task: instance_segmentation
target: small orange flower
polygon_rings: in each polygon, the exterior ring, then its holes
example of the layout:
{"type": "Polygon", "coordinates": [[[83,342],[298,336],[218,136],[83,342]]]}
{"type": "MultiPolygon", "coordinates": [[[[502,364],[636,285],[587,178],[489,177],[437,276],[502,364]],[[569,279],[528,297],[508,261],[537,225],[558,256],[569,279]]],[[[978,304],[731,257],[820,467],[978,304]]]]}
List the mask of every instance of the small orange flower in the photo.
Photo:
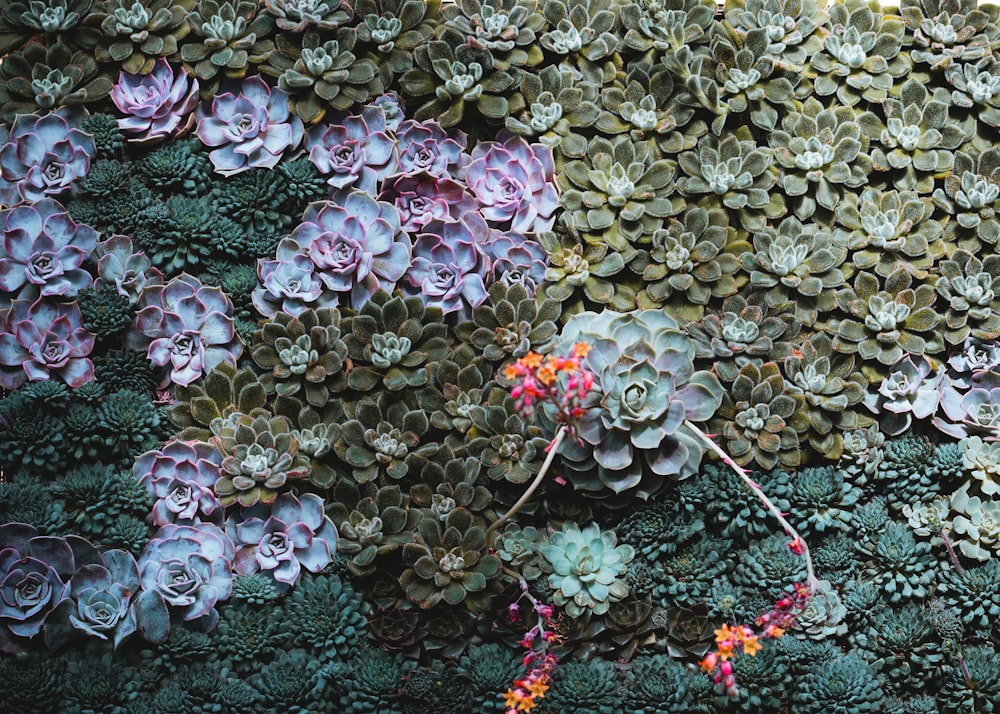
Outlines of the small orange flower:
{"type": "Polygon", "coordinates": [[[764,648],[759,642],[757,636],[751,636],[753,637],[748,637],[743,640],[743,648],[745,653],[752,657],[759,651],[764,648]]]}
{"type": "Polygon", "coordinates": [[[509,689],[505,695],[505,708],[509,710],[524,711],[530,711],[535,705],[533,697],[518,689],[509,689]]]}
{"type": "Polygon", "coordinates": [[[779,626],[772,624],[765,627],[764,635],[768,637],[775,638],[781,637],[786,631],[779,626]]]}
{"type": "Polygon", "coordinates": [[[529,352],[528,354],[518,360],[518,363],[529,369],[533,369],[537,368],[542,364],[543,358],[541,354],[534,352],[529,352]]]}
{"type": "Polygon", "coordinates": [[[555,371],[550,364],[547,363],[538,368],[537,375],[538,381],[546,385],[550,385],[555,381],[556,377],[555,371]]]}
{"type": "Polygon", "coordinates": [[[543,698],[550,686],[540,678],[529,683],[526,688],[532,697],[543,698]]]}
{"type": "Polygon", "coordinates": [[[715,636],[715,641],[718,643],[722,643],[733,640],[736,634],[736,632],[729,627],[728,623],[724,623],[720,629],[714,630],[715,636]]]}
{"type": "Polygon", "coordinates": [[[592,348],[590,344],[585,342],[574,343],[572,355],[577,358],[582,358],[586,357],[589,352],[592,348]]]}

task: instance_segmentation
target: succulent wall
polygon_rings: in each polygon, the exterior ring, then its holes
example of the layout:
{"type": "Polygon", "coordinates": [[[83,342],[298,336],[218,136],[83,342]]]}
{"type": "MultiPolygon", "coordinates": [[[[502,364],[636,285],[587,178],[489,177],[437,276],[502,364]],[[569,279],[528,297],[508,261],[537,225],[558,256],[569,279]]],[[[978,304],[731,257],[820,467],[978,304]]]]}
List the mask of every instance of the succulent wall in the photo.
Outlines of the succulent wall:
{"type": "Polygon", "coordinates": [[[552,685],[534,705],[542,713],[985,712],[1000,706],[1000,264],[1000,32],[997,8],[965,0],[904,0],[897,11],[863,0],[732,0],[721,13],[711,0],[10,0],[0,10],[0,400],[0,695],[7,712],[372,712],[505,712],[504,693],[523,672],[526,596],[555,606],[552,685]],[[751,622],[804,576],[804,565],[754,495],[697,438],[694,422],[745,467],[810,544],[821,586],[788,634],[733,662],[741,693],[727,698],[697,666],[722,623],[751,622]],[[564,440],[538,493],[497,533],[487,532],[538,475],[557,424],[551,411],[519,412],[503,369],[529,353],[562,354],[583,341],[595,386],[583,400],[579,439],[564,440]]]}

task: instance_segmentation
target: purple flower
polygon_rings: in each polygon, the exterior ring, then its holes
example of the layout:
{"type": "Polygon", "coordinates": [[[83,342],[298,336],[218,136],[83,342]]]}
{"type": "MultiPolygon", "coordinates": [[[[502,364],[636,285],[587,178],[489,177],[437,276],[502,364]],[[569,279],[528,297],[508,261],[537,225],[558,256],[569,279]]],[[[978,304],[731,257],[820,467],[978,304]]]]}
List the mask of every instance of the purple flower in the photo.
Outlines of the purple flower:
{"type": "Polygon", "coordinates": [[[132,240],[128,236],[120,235],[113,235],[98,246],[96,252],[98,259],[98,278],[96,282],[99,287],[114,285],[119,295],[128,297],[132,306],[137,303],[142,292],[146,288],[163,284],[163,274],[156,268],[152,267],[151,262],[142,251],[134,252],[132,240]]]}
{"type": "Polygon", "coordinates": [[[308,255],[326,288],[338,294],[339,303],[358,309],[380,288],[391,291],[410,265],[410,244],[406,235],[401,230],[398,213],[392,204],[373,200],[368,194],[354,191],[348,194],[341,205],[330,202],[316,202],[309,205],[300,224],[287,239],[298,246],[298,251],[308,255]]]}
{"type": "Polygon", "coordinates": [[[231,517],[227,522],[227,531],[236,546],[235,571],[240,574],[254,573],[262,570],[269,571],[278,582],[293,585],[298,581],[302,567],[313,573],[318,573],[330,563],[337,548],[338,535],[334,524],[324,513],[324,502],[318,495],[307,493],[297,498],[288,492],[280,495],[270,507],[261,504],[242,510],[242,521],[231,517]]]}
{"type": "Polygon", "coordinates": [[[239,96],[228,93],[214,97],[210,115],[203,106],[198,109],[197,135],[206,146],[217,147],[209,155],[216,172],[224,176],[230,176],[254,167],[273,168],[279,161],[285,151],[296,148],[301,142],[304,131],[301,120],[296,115],[290,115],[288,95],[280,89],[271,89],[258,75],[244,80],[239,96]]]}
{"type": "Polygon", "coordinates": [[[190,80],[185,69],[180,67],[176,76],[170,64],[160,57],[149,74],[141,75],[121,72],[118,82],[111,91],[111,98],[124,117],[117,120],[120,130],[129,136],[129,141],[137,143],[155,142],[170,136],[176,136],[189,130],[194,121],[193,111],[197,105],[199,85],[197,79],[190,80]]]}
{"type": "Polygon", "coordinates": [[[261,314],[269,318],[280,312],[296,317],[308,309],[336,305],[336,296],[324,292],[323,282],[315,273],[315,267],[309,256],[301,252],[297,243],[286,237],[279,243],[277,260],[258,260],[258,275],[261,285],[255,288],[252,295],[253,304],[261,314]]]}
{"type": "Polygon", "coordinates": [[[377,193],[379,182],[392,171],[395,164],[395,143],[387,132],[384,113],[380,107],[368,106],[362,108],[361,116],[348,116],[341,125],[316,126],[308,132],[306,144],[310,159],[320,172],[329,175],[327,183],[337,189],[352,188],[372,194],[377,193]]]}
{"type": "Polygon", "coordinates": [[[132,471],[155,501],[152,513],[154,523],[159,526],[175,523],[191,524],[202,521],[221,523],[222,508],[212,489],[221,475],[220,466],[223,458],[212,445],[204,442],[175,441],[168,442],[162,449],[147,452],[138,457],[132,471]]]}
{"type": "MultiPolygon", "coordinates": [[[[170,380],[176,384],[187,386],[224,361],[234,366],[244,347],[235,334],[232,315],[234,310],[232,302],[220,288],[203,286],[197,279],[185,273],[162,286],[149,287],[142,295],[142,308],[135,317],[135,331],[150,340],[147,355],[153,364],[160,366],[171,365],[170,380]]],[[[141,348],[142,339],[132,335],[129,346],[141,348]]]]}
{"type": "Polygon", "coordinates": [[[420,173],[415,175],[399,175],[389,178],[384,184],[378,200],[393,203],[398,211],[402,230],[411,233],[417,233],[433,220],[457,220],[467,213],[478,211],[478,206],[462,185],[452,179],[435,176],[427,173],[420,173]]]}
{"type": "MultiPolygon", "coordinates": [[[[71,297],[92,284],[92,278],[88,272],[80,267],[96,246],[98,233],[91,227],[74,223],[61,204],[47,197],[32,205],[23,205],[0,211],[0,222],[3,226],[3,237],[0,249],[0,292],[18,293],[17,298],[32,301],[41,296],[60,296],[71,297]]],[[[0,296],[0,305],[9,305],[9,296],[0,296]]]]}
{"type": "Polygon", "coordinates": [[[491,262],[491,282],[503,282],[507,284],[520,283],[527,289],[530,295],[534,295],[537,287],[544,279],[547,268],[547,256],[543,247],[536,241],[528,238],[520,233],[511,231],[497,234],[489,239],[482,247],[491,262]]]}
{"type": "Polygon", "coordinates": [[[465,215],[460,221],[430,224],[427,232],[418,236],[414,244],[412,265],[402,285],[409,293],[422,296],[427,305],[438,307],[446,314],[456,313],[460,320],[471,317],[471,309],[483,303],[487,296],[484,280],[489,270],[489,262],[479,246],[489,228],[478,212],[465,215]]]}
{"type": "Polygon", "coordinates": [[[75,181],[88,173],[92,156],[96,153],[93,139],[89,134],[71,127],[65,116],[70,116],[67,110],[60,109],[40,117],[33,115],[18,115],[10,129],[0,124],[0,205],[13,206],[23,201],[36,202],[47,196],[57,195],[67,190],[75,181]]]}
{"type": "Polygon", "coordinates": [[[551,147],[538,144],[530,145],[520,136],[511,136],[503,142],[482,142],[472,151],[472,160],[465,168],[464,177],[469,189],[480,204],[485,218],[495,224],[510,224],[511,229],[522,232],[542,232],[552,228],[559,203],[557,191],[554,181],[554,166],[551,147]]]}
{"type": "Polygon", "coordinates": [[[158,592],[167,605],[179,610],[185,621],[204,619],[205,630],[212,630],[220,618],[215,604],[229,598],[232,591],[232,565],[235,555],[234,544],[221,529],[211,524],[202,523],[193,526],[169,524],[160,528],[141,553],[138,563],[141,585],[144,590],[158,592]]]}
{"type": "Polygon", "coordinates": [[[423,171],[438,177],[459,177],[463,168],[469,163],[470,157],[464,153],[467,145],[467,136],[461,132],[450,134],[434,121],[417,122],[413,120],[406,120],[401,123],[397,133],[398,155],[396,172],[402,174],[413,174],[423,171]]]}
{"type": "Polygon", "coordinates": [[[39,634],[47,617],[57,605],[67,597],[69,589],[68,581],[75,568],[74,551],[64,538],[39,537],[34,526],[19,523],[0,524],[0,617],[0,651],[12,654],[27,651],[30,639],[39,634]]]}
{"type": "Polygon", "coordinates": [[[83,328],[80,310],[76,303],[57,303],[43,298],[32,303],[26,300],[14,300],[9,309],[0,312],[0,366],[13,369],[0,370],[0,385],[8,389],[15,389],[26,381],[44,381],[57,376],[75,389],[93,378],[93,364],[87,357],[93,351],[95,336],[83,328]]]}

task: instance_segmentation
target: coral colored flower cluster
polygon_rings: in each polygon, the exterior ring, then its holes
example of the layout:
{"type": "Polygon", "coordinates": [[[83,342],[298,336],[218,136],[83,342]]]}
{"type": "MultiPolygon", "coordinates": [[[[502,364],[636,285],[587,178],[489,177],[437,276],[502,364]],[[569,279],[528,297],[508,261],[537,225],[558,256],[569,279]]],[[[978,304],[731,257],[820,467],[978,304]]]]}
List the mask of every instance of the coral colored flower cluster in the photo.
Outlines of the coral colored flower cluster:
{"type": "MultiPolygon", "coordinates": [[[[529,600],[538,618],[537,623],[527,631],[521,641],[521,645],[528,650],[523,658],[526,675],[514,681],[513,685],[504,696],[505,714],[517,714],[517,712],[528,712],[535,708],[550,687],[552,674],[557,663],[556,657],[547,651],[547,644],[558,640],[559,635],[546,627],[555,614],[554,606],[539,601],[527,591],[527,584],[522,580],[522,596],[529,600]],[[536,640],[542,645],[540,650],[535,649],[536,640]]],[[[508,614],[513,621],[518,621],[520,610],[519,605],[515,602],[508,607],[508,614]]]]}
{"type": "Polygon", "coordinates": [[[747,625],[738,625],[731,627],[727,623],[715,631],[717,649],[711,652],[699,663],[703,671],[712,674],[715,682],[723,688],[728,695],[735,696],[740,692],[736,683],[731,659],[740,651],[752,657],[763,648],[759,639],[773,639],[781,636],[794,625],[795,619],[804,609],[811,594],[810,588],[804,584],[796,584],[792,593],[779,599],[771,610],[755,619],[755,624],[763,629],[759,634],[747,625]]]}
{"type": "Polygon", "coordinates": [[[510,392],[516,401],[518,411],[524,415],[530,415],[537,403],[549,401],[558,408],[555,419],[558,423],[566,426],[570,436],[576,438],[576,426],[585,413],[582,402],[594,382],[594,376],[581,365],[591,346],[581,342],[575,344],[569,356],[543,355],[534,352],[530,352],[505,369],[504,376],[509,380],[517,382],[510,392]],[[560,379],[560,375],[569,375],[565,380],[560,379]]]}

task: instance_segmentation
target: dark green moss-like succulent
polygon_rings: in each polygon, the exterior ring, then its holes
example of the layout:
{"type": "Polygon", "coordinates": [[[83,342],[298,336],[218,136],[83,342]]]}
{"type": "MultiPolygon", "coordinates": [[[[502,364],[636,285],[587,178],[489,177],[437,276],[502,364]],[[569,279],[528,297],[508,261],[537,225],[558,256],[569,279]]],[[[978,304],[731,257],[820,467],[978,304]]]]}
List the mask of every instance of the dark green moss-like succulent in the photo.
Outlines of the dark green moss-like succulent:
{"type": "Polygon", "coordinates": [[[597,714],[613,714],[619,710],[618,676],[612,663],[605,660],[596,659],[588,661],[570,661],[562,663],[554,672],[551,686],[544,696],[544,711],[553,714],[566,714],[585,711],[597,714]]]}
{"type": "Polygon", "coordinates": [[[267,55],[267,64],[261,67],[262,73],[276,77],[278,87],[289,94],[292,99],[295,113],[307,124],[319,122],[329,109],[344,111],[358,104],[362,104],[383,91],[383,84],[374,61],[367,57],[358,57],[354,51],[358,35],[353,28],[341,27],[336,32],[335,39],[328,39],[317,30],[308,30],[303,34],[279,34],[276,39],[276,48],[267,55]]]}
{"type": "Polygon", "coordinates": [[[335,575],[318,575],[304,578],[282,601],[282,621],[291,645],[308,650],[319,661],[345,657],[357,648],[365,634],[370,606],[364,599],[362,593],[354,589],[349,582],[335,575]]]}
{"type": "Polygon", "coordinates": [[[158,58],[175,58],[178,52],[178,43],[192,30],[186,19],[195,5],[195,0],[107,0],[98,12],[92,14],[89,19],[100,28],[101,36],[95,48],[95,54],[98,60],[105,63],[122,63],[122,67],[127,73],[142,74],[150,72],[158,58]]]}
{"type": "Polygon", "coordinates": [[[125,141],[124,135],[119,128],[115,116],[105,113],[96,113],[81,119],[80,129],[93,136],[95,147],[94,159],[119,159],[123,157],[125,141]]]}
{"type": "Polygon", "coordinates": [[[854,580],[859,566],[853,541],[850,536],[843,533],[838,533],[813,544],[812,548],[814,564],[819,578],[826,580],[841,589],[849,582],[854,580]]]}
{"type": "Polygon", "coordinates": [[[860,656],[853,654],[841,654],[816,664],[803,676],[797,679],[794,685],[792,696],[797,711],[806,714],[818,714],[834,711],[855,714],[881,711],[885,701],[884,687],[881,679],[860,656]]]}
{"type": "MultiPolygon", "coordinates": [[[[741,479],[737,478],[726,468],[717,464],[707,464],[704,469],[706,501],[705,506],[705,520],[710,528],[717,529],[723,537],[745,541],[766,536],[772,532],[765,516],[766,511],[756,495],[741,479]]],[[[761,486],[770,500],[783,512],[788,512],[793,490],[791,476],[781,468],[770,471],[752,471],[752,479],[761,486]]]]}
{"type": "Polygon", "coordinates": [[[262,668],[247,680],[258,691],[262,705],[272,710],[293,712],[297,714],[312,711],[324,712],[328,710],[324,696],[325,682],[320,673],[322,665],[321,661],[302,650],[291,650],[283,653],[262,668]]]}
{"type": "Polygon", "coordinates": [[[490,714],[503,714],[504,710],[503,695],[509,688],[511,682],[521,673],[523,666],[516,651],[497,643],[471,646],[459,660],[459,666],[468,679],[474,699],[474,711],[490,714]]]}
{"type": "Polygon", "coordinates": [[[929,592],[929,588],[935,580],[937,569],[931,555],[930,543],[916,540],[910,528],[906,525],[891,521],[886,523],[882,532],[874,536],[872,540],[859,544],[859,548],[867,557],[864,575],[882,588],[891,602],[924,598],[929,592]]]}
{"type": "Polygon", "coordinates": [[[416,663],[401,656],[388,653],[384,650],[363,648],[356,651],[347,662],[347,667],[335,675],[332,683],[334,691],[340,693],[339,700],[340,711],[351,714],[398,714],[402,711],[399,707],[398,693],[406,672],[415,667],[416,663]]]}
{"type": "Polygon", "coordinates": [[[125,328],[131,324],[134,314],[128,297],[120,295],[114,288],[100,287],[102,288],[86,288],[77,295],[77,300],[83,316],[83,326],[90,332],[96,334],[99,340],[106,341],[118,336],[125,328]]]}
{"type": "Polygon", "coordinates": [[[937,583],[937,589],[942,601],[959,614],[962,622],[974,628],[985,628],[990,626],[1000,612],[1000,561],[991,560],[981,565],[966,569],[961,573],[953,569],[942,570],[937,583]]]}
{"type": "Polygon", "coordinates": [[[183,140],[167,142],[153,150],[141,162],[137,162],[138,173],[144,182],[152,189],[166,193],[180,193],[190,196],[208,193],[211,168],[209,157],[201,150],[200,142],[194,139],[183,140]]]}
{"type": "Polygon", "coordinates": [[[373,59],[378,63],[380,76],[387,87],[393,79],[413,66],[413,50],[431,39],[440,23],[440,0],[359,0],[355,4],[355,16],[359,21],[356,30],[359,41],[374,48],[373,59]]]}
{"type": "Polygon", "coordinates": [[[258,662],[270,660],[281,645],[284,638],[282,623],[275,619],[270,611],[240,604],[225,608],[214,635],[219,639],[219,647],[227,662],[235,673],[250,674],[257,668],[258,662]]]}
{"type": "Polygon", "coordinates": [[[176,194],[160,205],[162,210],[147,210],[142,220],[147,230],[136,233],[136,244],[145,251],[153,265],[172,275],[187,271],[196,272],[204,260],[208,258],[214,239],[215,226],[218,219],[213,203],[208,197],[190,197],[176,194]]]}
{"type": "Polygon", "coordinates": [[[200,79],[201,95],[206,99],[212,97],[222,77],[241,78],[245,76],[250,65],[260,65],[274,48],[269,36],[274,24],[274,19],[262,11],[262,5],[251,0],[198,0],[197,5],[187,13],[186,21],[191,31],[180,50],[180,56],[188,73],[200,79]]]}
{"type": "Polygon", "coordinates": [[[64,686],[63,678],[66,667],[65,660],[38,654],[28,654],[22,657],[5,657],[0,663],[0,675],[4,684],[5,707],[9,707],[13,714],[28,714],[32,712],[50,713],[55,712],[64,686]]]}
{"type": "MultiPolygon", "coordinates": [[[[297,219],[284,203],[286,198],[283,177],[279,172],[265,169],[251,169],[217,183],[212,193],[212,197],[218,216],[237,223],[247,231],[259,233],[281,233],[287,231],[297,219]]],[[[242,257],[237,252],[233,257],[242,257]]]]}
{"type": "Polygon", "coordinates": [[[88,52],[76,51],[60,42],[47,46],[39,42],[31,42],[19,51],[5,56],[0,69],[0,120],[10,123],[16,115],[43,112],[65,106],[77,106],[97,103],[110,93],[114,82],[109,76],[99,72],[97,63],[88,52]]]}
{"type": "Polygon", "coordinates": [[[713,585],[714,581],[732,569],[734,563],[725,555],[731,548],[730,542],[720,539],[711,538],[702,533],[700,537],[678,547],[677,551],[659,559],[652,570],[656,583],[652,591],[655,603],[658,598],[660,606],[671,606],[692,607],[705,600],[713,585]]]}
{"type": "Polygon", "coordinates": [[[791,507],[790,512],[792,520],[803,534],[823,533],[830,530],[849,531],[853,507],[861,496],[861,490],[845,480],[843,472],[829,466],[803,469],[795,475],[793,490],[790,499],[791,507]]]}
{"type": "Polygon", "coordinates": [[[153,404],[150,396],[128,390],[119,390],[105,396],[97,410],[97,418],[109,458],[125,462],[154,447],[168,436],[167,420],[159,408],[153,404]]]}
{"type": "Polygon", "coordinates": [[[735,584],[768,592],[780,592],[787,589],[796,582],[801,582],[805,574],[805,565],[802,558],[791,552],[787,545],[787,536],[775,534],[761,540],[751,542],[745,551],[740,552],[739,561],[731,577],[735,584]]]}
{"type": "Polygon", "coordinates": [[[963,648],[961,662],[954,658],[945,665],[943,680],[937,695],[945,711],[951,712],[995,709],[997,701],[1000,700],[1000,662],[997,651],[991,643],[963,648]]]}

